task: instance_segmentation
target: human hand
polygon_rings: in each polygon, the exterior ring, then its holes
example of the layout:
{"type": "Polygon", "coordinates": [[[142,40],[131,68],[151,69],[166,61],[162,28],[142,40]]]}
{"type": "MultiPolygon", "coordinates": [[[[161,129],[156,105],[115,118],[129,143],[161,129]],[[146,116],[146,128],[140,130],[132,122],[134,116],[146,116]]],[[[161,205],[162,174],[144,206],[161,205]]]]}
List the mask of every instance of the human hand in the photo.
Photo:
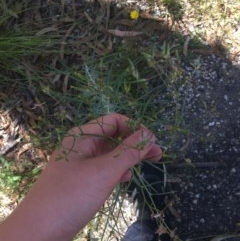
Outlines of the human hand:
{"type": "MultiPolygon", "coordinates": [[[[142,126],[133,133],[128,126],[129,119],[125,116],[117,114],[111,114],[89,122],[82,126],[71,129],[63,140],[61,146],[53,152],[49,162],[39,179],[25,199],[13,214],[5,223],[5,231],[7,226],[16,227],[16,233],[9,235],[7,240],[12,241],[21,235],[23,241],[33,240],[38,241],[71,240],[74,236],[93,216],[100,208],[117,184],[121,181],[125,181],[130,180],[131,176],[130,168],[145,159],[149,159],[156,161],[160,159],[161,155],[161,149],[155,144],[156,138],[146,127],[142,126]],[[25,226],[28,230],[28,232],[23,232],[25,226]],[[13,239],[9,239],[12,235],[13,239]]],[[[1,228],[0,230],[0,240],[1,238],[1,228]]]]}

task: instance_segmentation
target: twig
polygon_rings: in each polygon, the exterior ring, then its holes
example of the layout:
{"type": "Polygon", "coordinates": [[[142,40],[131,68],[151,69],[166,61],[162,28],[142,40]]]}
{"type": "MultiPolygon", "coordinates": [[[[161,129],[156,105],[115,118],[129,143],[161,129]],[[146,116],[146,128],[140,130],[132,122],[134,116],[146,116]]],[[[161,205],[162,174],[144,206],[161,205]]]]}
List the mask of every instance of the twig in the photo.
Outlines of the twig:
{"type": "Polygon", "coordinates": [[[226,164],[222,162],[205,162],[201,163],[197,162],[199,163],[190,163],[192,164],[187,163],[171,164],[167,164],[168,168],[194,168],[198,168],[215,167],[223,166],[226,164]]]}
{"type": "Polygon", "coordinates": [[[21,138],[19,138],[17,139],[7,143],[0,151],[0,155],[4,155],[11,149],[21,141],[21,138]]]}

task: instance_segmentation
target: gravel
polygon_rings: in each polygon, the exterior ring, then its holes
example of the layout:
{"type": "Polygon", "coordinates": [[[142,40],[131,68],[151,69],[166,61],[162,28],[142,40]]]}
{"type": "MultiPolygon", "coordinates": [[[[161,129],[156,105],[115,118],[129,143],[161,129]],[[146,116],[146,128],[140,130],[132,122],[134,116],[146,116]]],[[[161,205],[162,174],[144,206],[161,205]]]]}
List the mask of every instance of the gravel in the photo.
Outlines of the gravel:
{"type": "Polygon", "coordinates": [[[184,65],[185,75],[192,77],[180,89],[181,102],[180,107],[183,112],[183,129],[188,130],[187,135],[177,134],[175,143],[170,147],[170,152],[176,153],[176,161],[177,165],[169,168],[169,176],[178,177],[181,181],[169,185],[170,190],[174,190],[179,199],[175,203],[175,207],[181,214],[181,222],[172,221],[171,226],[177,228],[179,236],[184,240],[194,239],[209,240],[209,236],[231,233],[236,232],[240,216],[239,208],[240,186],[240,149],[239,145],[240,139],[240,113],[239,109],[240,93],[240,85],[239,81],[240,69],[224,58],[213,55],[200,59],[197,69],[188,65],[184,65]]]}
{"type": "MultiPolygon", "coordinates": [[[[240,152],[239,141],[240,127],[239,123],[240,117],[239,105],[240,97],[240,84],[239,80],[240,72],[239,68],[224,58],[213,55],[198,59],[197,64],[189,65],[183,63],[182,67],[184,70],[183,77],[188,79],[183,86],[180,87],[178,101],[178,107],[183,114],[183,121],[182,128],[188,131],[184,134],[180,133],[175,134],[175,141],[170,148],[168,152],[176,154],[176,163],[168,168],[169,179],[174,179],[178,181],[168,183],[168,191],[174,193],[174,207],[181,216],[181,221],[170,214],[168,226],[176,230],[176,234],[183,240],[208,240],[213,236],[237,232],[238,224],[240,220],[239,204],[240,192],[240,160],[239,156],[240,152]]],[[[136,220],[136,216],[133,212],[123,208],[123,216],[127,218],[128,222],[124,224],[122,231],[126,230],[127,226],[131,223],[136,220]]],[[[172,139],[171,133],[164,132],[164,136],[161,136],[162,125],[159,129],[159,137],[163,145],[168,145],[169,139],[172,139]]],[[[172,108],[165,112],[165,118],[169,120],[174,117],[172,108]]],[[[159,105],[165,96],[161,96],[158,101],[159,105]]]]}
{"type": "Polygon", "coordinates": [[[0,190],[0,205],[1,203],[0,210],[0,222],[4,220],[12,211],[13,207],[12,202],[12,200],[2,192],[0,190]]]}
{"type": "MultiPolygon", "coordinates": [[[[240,149],[239,145],[240,139],[240,110],[239,106],[240,96],[240,81],[239,83],[240,69],[236,64],[233,64],[226,58],[213,55],[199,58],[193,64],[182,63],[183,75],[180,77],[187,80],[179,89],[177,98],[173,98],[174,103],[169,103],[170,108],[166,108],[163,119],[165,119],[168,126],[162,124],[158,126],[158,137],[162,146],[168,147],[168,153],[175,154],[174,164],[167,165],[168,175],[168,183],[166,193],[171,192],[168,196],[174,200],[173,206],[181,218],[177,218],[170,212],[167,213],[167,224],[181,240],[209,240],[214,236],[234,233],[239,231],[240,212],[238,210],[240,207],[239,201],[240,195],[240,149]],[[179,131],[172,132],[168,124],[174,124],[176,109],[182,114],[182,123],[179,131]]],[[[162,94],[155,103],[159,106],[167,98],[162,94]]]]}

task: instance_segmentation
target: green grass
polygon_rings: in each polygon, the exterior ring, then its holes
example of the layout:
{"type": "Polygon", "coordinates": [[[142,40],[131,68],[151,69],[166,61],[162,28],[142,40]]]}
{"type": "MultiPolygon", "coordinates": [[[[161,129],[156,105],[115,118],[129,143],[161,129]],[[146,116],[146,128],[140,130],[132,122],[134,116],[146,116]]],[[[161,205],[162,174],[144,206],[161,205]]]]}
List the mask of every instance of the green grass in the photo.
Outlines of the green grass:
{"type": "Polygon", "coordinates": [[[26,193],[30,186],[31,186],[38,176],[41,170],[39,167],[35,166],[27,161],[24,163],[19,164],[12,160],[12,161],[7,160],[2,157],[0,157],[0,192],[12,197],[16,198],[14,199],[19,199],[23,197],[26,193]]]}
{"type": "MultiPolygon", "coordinates": [[[[15,173],[14,172],[12,169],[13,163],[10,162],[10,163],[5,160],[6,159],[0,158],[2,167],[0,177],[1,182],[0,185],[1,189],[7,189],[15,190],[18,188],[22,178],[19,174],[15,173]]],[[[5,191],[7,190],[3,190],[5,191]]]]}
{"type": "MultiPolygon", "coordinates": [[[[2,20],[2,36],[0,40],[0,67],[3,78],[4,88],[0,92],[8,90],[13,86],[13,90],[24,89],[30,89],[34,99],[34,107],[26,113],[32,113],[25,123],[33,130],[35,134],[29,133],[31,140],[35,147],[51,151],[60,141],[70,127],[84,123],[89,120],[108,113],[117,112],[127,115],[134,120],[133,127],[143,123],[160,136],[165,133],[159,133],[158,124],[173,125],[176,133],[181,123],[181,117],[178,112],[177,93],[180,86],[179,78],[181,74],[179,51],[179,45],[163,41],[156,44],[151,40],[156,37],[147,35],[142,39],[135,38],[122,40],[108,34],[96,25],[89,22],[89,17],[95,20],[99,12],[90,13],[88,18],[83,14],[79,12],[81,18],[70,23],[60,22],[54,31],[49,31],[48,27],[55,23],[52,19],[42,19],[47,25],[32,26],[28,27],[10,11],[14,11],[15,5],[9,3],[8,10],[4,12],[2,20]],[[86,39],[74,40],[72,36],[72,26],[80,26],[81,31],[89,28],[89,34],[85,35],[86,39]],[[167,108],[172,108],[176,118],[172,120],[167,120],[162,116],[167,108]],[[168,93],[166,100],[159,104],[157,97],[163,93],[168,93]],[[20,21],[16,32],[13,26],[15,21],[20,21]],[[144,41],[152,43],[146,46],[142,45],[144,41]],[[10,26],[12,21],[11,31],[5,29],[10,26]],[[35,120],[33,116],[39,116],[35,120]]],[[[102,209],[80,234],[79,238],[86,236],[86,232],[94,234],[97,229],[102,240],[108,240],[113,236],[122,237],[123,229],[119,227],[118,219],[124,219],[121,207],[124,201],[124,189],[119,186],[102,209]],[[112,232],[108,232],[110,223],[112,228],[112,232]]],[[[2,168],[1,182],[3,188],[18,191],[19,185],[23,184],[23,189],[27,190],[29,185],[36,179],[37,175],[33,166],[22,172],[18,172],[19,164],[11,161],[3,161],[2,168]],[[27,184],[22,182],[27,179],[27,184]]],[[[146,189],[146,183],[140,182],[141,187],[146,189]]],[[[134,26],[131,26],[127,31],[134,31],[134,26]]],[[[29,6],[28,2],[22,2],[23,6],[29,6]]],[[[172,2],[167,6],[173,10],[172,2]]],[[[114,21],[110,27],[116,28],[114,21]]],[[[111,22],[111,18],[107,20],[102,22],[111,22]]],[[[174,140],[174,136],[168,145],[174,140]]]]}

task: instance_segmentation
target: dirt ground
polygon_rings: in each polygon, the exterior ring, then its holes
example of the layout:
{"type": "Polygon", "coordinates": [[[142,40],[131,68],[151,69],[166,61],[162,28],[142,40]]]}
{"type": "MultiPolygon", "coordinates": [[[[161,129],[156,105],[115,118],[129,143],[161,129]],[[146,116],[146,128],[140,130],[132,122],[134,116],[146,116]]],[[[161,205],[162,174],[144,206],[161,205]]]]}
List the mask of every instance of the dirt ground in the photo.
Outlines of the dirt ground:
{"type": "MultiPolygon", "coordinates": [[[[209,236],[238,232],[240,217],[239,209],[240,205],[239,201],[240,195],[240,160],[239,156],[240,152],[239,144],[240,140],[240,111],[239,107],[240,97],[240,84],[239,80],[240,72],[239,66],[234,66],[226,59],[211,55],[201,60],[201,65],[198,71],[194,74],[194,78],[182,88],[182,95],[184,108],[184,127],[189,131],[188,135],[178,135],[176,143],[172,147],[173,152],[175,152],[178,160],[175,168],[169,170],[169,175],[179,179],[175,183],[171,183],[170,190],[174,190],[177,197],[175,205],[181,216],[181,222],[173,221],[173,226],[177,228],[178,232],[183,240],[195,239],[200,240],[209,240],[209,236]]],[[[185,66],[186,74],[190,74],[192,70],[190,66],[185,66]]]]}

